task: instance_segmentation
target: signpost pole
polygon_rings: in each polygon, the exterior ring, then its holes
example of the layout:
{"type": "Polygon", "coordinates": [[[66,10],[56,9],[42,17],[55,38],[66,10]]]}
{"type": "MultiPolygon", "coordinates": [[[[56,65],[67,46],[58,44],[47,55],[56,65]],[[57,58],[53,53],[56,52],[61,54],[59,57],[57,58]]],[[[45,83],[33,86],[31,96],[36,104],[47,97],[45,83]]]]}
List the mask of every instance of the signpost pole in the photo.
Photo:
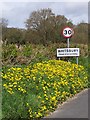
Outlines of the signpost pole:
{"type": "Polygon", "coordinates": [[[78,66],[78,57],[76,57],[76,62],[78,66]]]}
{"type": "Polygon", "coordinates": [[[67,38],[67,46],[69,49],[69,38],[67,38]]]}
{"type": "MultiPolygon", "coordinates": [[[[69,48],[69,38],[67,38],[67,48],[69,48]]],[[[69,61],[69,56],[68,58],[68,63],[69,61]]]]}

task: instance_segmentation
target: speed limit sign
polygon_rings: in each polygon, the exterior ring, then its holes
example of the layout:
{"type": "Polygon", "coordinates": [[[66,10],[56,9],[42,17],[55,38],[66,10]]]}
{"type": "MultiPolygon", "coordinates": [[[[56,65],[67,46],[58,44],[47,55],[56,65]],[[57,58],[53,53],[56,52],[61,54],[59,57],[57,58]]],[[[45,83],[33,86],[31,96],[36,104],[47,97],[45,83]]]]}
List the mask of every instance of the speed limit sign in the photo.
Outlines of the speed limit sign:
{"type": "Polygon", "coordinates": [[[66,38],[70,38],[74,33],[73,29],[69,27],[65,27],[63,30],[63,36],[66,38]]]}

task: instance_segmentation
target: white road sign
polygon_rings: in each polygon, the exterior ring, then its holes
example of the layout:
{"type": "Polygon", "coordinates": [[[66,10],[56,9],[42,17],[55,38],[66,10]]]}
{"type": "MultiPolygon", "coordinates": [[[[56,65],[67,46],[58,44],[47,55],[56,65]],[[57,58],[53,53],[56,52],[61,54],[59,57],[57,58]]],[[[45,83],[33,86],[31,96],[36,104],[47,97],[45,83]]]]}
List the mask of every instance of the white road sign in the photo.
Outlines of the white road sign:
{"type": "Polygon", "coordinates": [[[63,36],[66,38],[70,38],[74,33],[73,29],[69,27],[65,27],[63,30],[63,36]]]}
{"type": "Polygon", "coordinates": [[[57,57],[62,57],[73,56],[77,56],[78,58],[79,54],[79,48],[58,48],[57,51],[57,57]]]}

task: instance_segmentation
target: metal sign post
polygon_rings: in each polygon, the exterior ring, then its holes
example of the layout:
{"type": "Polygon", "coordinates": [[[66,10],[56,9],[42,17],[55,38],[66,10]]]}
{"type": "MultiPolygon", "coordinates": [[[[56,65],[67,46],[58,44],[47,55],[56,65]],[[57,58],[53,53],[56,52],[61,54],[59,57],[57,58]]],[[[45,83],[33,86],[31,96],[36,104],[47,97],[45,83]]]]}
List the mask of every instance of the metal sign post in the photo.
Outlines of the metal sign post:
{"type": "MultiPolygon", "coordinates": [[[[67,46],[69,49],[69,38],[67,38],[67,46]]],[[[68,58],[68,63],[69,61],[69,56],[68,58]]]]}
{"type": "Polygon", "coordinates": [[[78,57],[77,55],[76,60],[77,66],[78,64],[78,57]]]}
{"type": "Polygon", "coordinates": [[[67,46],[69,49],[69,38],[67,38],[67,46]]]}

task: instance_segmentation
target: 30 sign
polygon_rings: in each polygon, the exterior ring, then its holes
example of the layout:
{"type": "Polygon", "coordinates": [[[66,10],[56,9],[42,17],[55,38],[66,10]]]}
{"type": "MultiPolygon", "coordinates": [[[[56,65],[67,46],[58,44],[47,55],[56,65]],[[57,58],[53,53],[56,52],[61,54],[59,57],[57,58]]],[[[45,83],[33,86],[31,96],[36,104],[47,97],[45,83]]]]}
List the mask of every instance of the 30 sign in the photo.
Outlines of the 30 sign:
{"type": "Polygon", "coordinates": [[[70,38],[74,33],[73,29],[69,27],[65,27],[63,30],[63,36],[66,38],[70,38]]]}

